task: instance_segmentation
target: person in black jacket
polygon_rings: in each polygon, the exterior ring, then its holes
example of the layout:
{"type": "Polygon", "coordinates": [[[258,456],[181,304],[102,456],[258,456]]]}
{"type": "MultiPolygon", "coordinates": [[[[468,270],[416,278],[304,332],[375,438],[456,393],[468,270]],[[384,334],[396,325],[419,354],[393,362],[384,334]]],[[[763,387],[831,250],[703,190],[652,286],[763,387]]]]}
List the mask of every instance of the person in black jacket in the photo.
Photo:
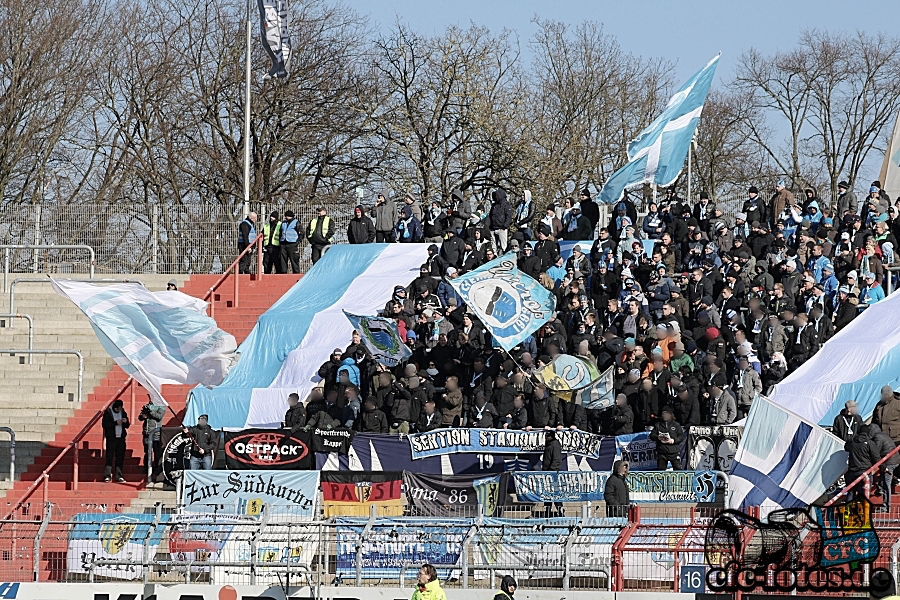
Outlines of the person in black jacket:
{"type": "Polygon", "coordinates": [[[611,426],[610,435],[624,435],[633,433],[634,425],[634,414],[632,409],[628,404],[628,400],[625,394],[620,393],[616,397],[611,417],[611,426]]]}
{"type": "Polygon", "coordinates": [[[388,433],[389,429],[387,419],[384,413],[376,408],[376,401],[374,396],[369,396],[366,400],[362,412],[354,422],[354,430],[363,433],[388,433]]]}
{"type": "Polygon", "coordinates": [[[685,438],[684,430],[674,419],[674,413],[671,407],[665,406],[662,410],[662,420],[658,421],[651,432],[650,439],[656,443],[657,459],[657,470],[666,470],[671,462],[673,470],[682,470],[682,463],[680,457],[680,446],[685,438]]]}
{"type": "Polygon", "coordinates": [[[484,394],[477,391],[474,404],[469,410],[467,421],[469,427],[478,428],[494,428],[499,417],[497,410],[492,403],[486,401],[484,394]]]}
{"type": "Polygon", "coordinates": [[[191,436],[193,442],[191,448],[189,463],[190,470],[211,470],[213,465],[213,452],[216,446],[217,438],[216,433],[208,424],[208,415],[203,414],[198,417],[197,425],[191,428],[183,427],[183,432],[191,436]]]}
{"type": "Polygon", "coordinates": [[[528,425],[525,430],[548,428],[556,426],[557,421],[558,399],[551,395],[544,384],[536,383],[531,398],[527,406],[528,410],[528,425]]]}
{"type": "Polygon", "coordinates": [[[626,479],[629,471],[629,463],[622,460],[617,460],[614,464],[613,471],[606,483],[604,491],[604,499],[606,506],[607,517],[626,517],[630,501],[630,495],[626,479]]]}
{"type": "Polygon", "coordinates": [[[701,421],[701,413],[698,398],[687,386],[681,383],[675,389],[677,396],[675,404],[676,421],[684,427],[696,425],[700,425],[701,421]]]}
{"type": "Polygon", "coordinates": [[[463,265],[463,258],[466,252],[465,244],[462,239],[457,236],[454,229],[448,229],[446,233],[446,237],[441,244],[440,251],[440,256],[445,260],[447,265],[460,269],[463,265]]]}
{"type": "MultiPolygon", "coordinates": [[[[556,438],[555,431],[550,430],[545,432],[545,445],[542,460],[542,471],[560,471],[562,467],[562,451],[560,442],[556,438]]],[[[555,513],[558,516],[562,516],[563,507],[561,502],[545,502],[545,515],[548,517],[555,513]]]]}
{"type": "Polygon", "coordinates": [[[506,190],[499,188],[492,192],[491,196],[492,202],[488,218],[488,223],[491,233],[493,242],[498,254],[502,254],[507,250],[508,230],[512,223],[513,219],[513,210],[507,197],[506,190]]]}
{"type": "Polygon", "coordinates": [[[375,226],[370,217],[366,214],[365,209],[361,206],[357,206],[354,210],[354,216],[350,221],[348,225],[348,242],[351,244],[362,244],[375,242],[376,236],[375,226]]]}
{"type": "Polygon", "coordinates": [[[587,239],[593,239],[593,234],[599,222],[600,215],[598,206],[591,197],[590,192],[586,187],[580,193],[580,197],[579,201],[583,216],[587,218],[591,225],[591,235],[587,239]]]}
{"type": "Polygon", "coordinates": [[[298,393],[291,393],[288,397],[288,403],[289,407],[285,414],[284,419],[282,424],[283,428],[290,429],[292,434],[305,427],[307,417],[306,410],[302,403],[300,403],[298,393]]]}
{"type": "Polygon", "coordinates": [[[340,348],[335,348],[329,360],[322,364],[318,370],[318,374],[324,385],[324,392],[326,395],[329,391],[337,389],[337,370],[341,367],[343,358],[343,352],[340,348]]]}
{"type": "Polygon", "coordinates": [[[106,460],[104,482],[111,482],[113,464],[115,464],[117,482],[121,483],[125,482],[122,472],[124,461],[127,431],[130,423],[122,400],[116,400],[103,412],[102,425],[105,440],[106,460]]]}
{"type": "Polygon", "coordinates": [[[577,402],[563,401],[559,403],[558,414],[557,429],[568,428],[573,430],[578,429],[578,430],[587,431],[587,415],[583,406],[577,402]]]}
{"type": "Polygon", "coordinates": [[[542,269],[542,260],[534,254],[534,251],[530,244],[526,243],[522,251],[522,254],[518,261],[518,268],[524,273],[536,280],[539,280],[542,269]]]}
{"type": "Polygon", "coordinates": [[[848,400],[845,404],[845,408],[836,416],[833,422],[832,429],[833,434],[846,442],[850,441],[858,431],[863,422],[858,413],[858,403],[852,400],[848,400]]]}
{"type": "MultiPolygon", "coordinates": [[[[845,450],[849,453],[848,460],[848,469],[844,477],[846,485],[851,485],[865,472],[881,459],[871,441],[869,426],[862,424],[854,437],[845,443],[845,450]]],[[[861,491],[864,482],[859,482],[850,492],[851,496],[856,491],[861,491]]]]}
{"type": "MultiPolygon", "coordinates": [[[[900,454],[895,453],[882,465],[881,470],[880,485],[879,485],[883,498],[883,505],[877,509],[880,512],[888,512],[890,508],[893,483],[893,473],[895,468],[900,462],[900,454]]],[[[897,447],[887,434],[883,432],[877,424],[869,424],[869,432],[873,449],[879,461],[884,458],[897,447]]]]}
{"type": "Polygon", "coordinates": [[[431,431],[442,427],[442,415],[436,412],[436,405],[434,400],[428,399],[425,403],[422,411],[416,423],[416,431],[421,433],[431,431]]]}

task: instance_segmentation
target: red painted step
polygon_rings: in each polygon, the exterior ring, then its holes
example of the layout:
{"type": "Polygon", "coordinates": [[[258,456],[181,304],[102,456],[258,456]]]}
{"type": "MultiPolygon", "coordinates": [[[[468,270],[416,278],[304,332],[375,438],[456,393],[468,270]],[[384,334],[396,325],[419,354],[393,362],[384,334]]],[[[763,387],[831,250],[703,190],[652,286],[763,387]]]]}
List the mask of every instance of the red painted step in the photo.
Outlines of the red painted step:
{"type": "MultiPolygon", "coordinates": [[[[142,406],[150,400],[143,388],[135,387],[133,396],[129,390],[122,398],[133,422],[128,441],[123,475],[127,483],[103,483],[104,463],[102,430],[98,422],[79,443],[79,490],[73,490],[73,451],[68,453],[49,475],[47,494],[54,507],[53,518],[69,518],[79,512],[123,512],[145,486],[145,471],[140,466],[143,454],[140,426],[137,416],[142,406]]],[[[234,283],[230,278],[217,292],[214,314],[220,327],[234,335],[239,344],[249,335],[259,316],[288,291],[301,277],[296,275],[268,275],[259,280],[252,276],[239,276],[239,308],[233,308],[234,283]]],[[[85,401],[7,494],[4,513],[8,512],[47,467],[96,414],[127,381],[127,375],[118,367],[114,367],[87,397],[85,401]]],[[[42,546],[41,581],[62,579],[65,575],[65,531],[57,537],[49,530],[42,546]]],[[[17,581],[32,570],[33,557],[20,548],[10,548],[13,560],[0,561],[0,581],[17,581]]],[[[193,275],[185,283],[180,291],[195,297],[203,297],[221,275],[193,275]]],[[[29,498],[28,504],[16,512],[16,519],[28,520],[41,519],[44,487],[40,486],[29,498]]],[[[193,386],[164,386],[163,393],[173,410],[180,415],[184,413],[188,393],[193,386]]],[[[0,541],[0,555],[7,553],[6,544],[0,541]]],[[[167,426],[178,422],[170,416],[167,426]]],[[[29,534],[23,531],[21,536],[27,540],[29,534]]]]}

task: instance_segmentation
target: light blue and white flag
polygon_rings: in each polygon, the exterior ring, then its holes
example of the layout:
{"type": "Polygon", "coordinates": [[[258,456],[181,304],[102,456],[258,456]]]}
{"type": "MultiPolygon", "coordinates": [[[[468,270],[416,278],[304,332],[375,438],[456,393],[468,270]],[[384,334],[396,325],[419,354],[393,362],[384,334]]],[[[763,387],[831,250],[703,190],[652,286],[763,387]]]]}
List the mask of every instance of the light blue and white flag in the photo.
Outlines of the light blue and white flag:
{"type": "Polygon", "coordinates": [[[356,315],[343,311],[353,326],[360,335],[363,342],[375,361],[389,367],[394,367],[412,355],[411,351],[401,339],[397,324],[391,319],[380,317],[370,317],[356,315]]]}
{"type": "Polygon", "coordinates": [[[166,404],[161,392],[162,384],[200,384],[211,388],[221,383],[236,360],[236,343],[233,336],[218,328],[215,321],[205,313],[206,303],[177,291],[153,292],[136,283],[106,285],[64,280],[52,280],[53,289],[76,304],[86,315],[104,348],[121,368],[148,391],[154,403],[166,404]]]}
{"type": "Polygon", "coordinates": [[[555,309],[555,298],[553,294],[532,278],[517,269],[515,260],[510,255],[503,255],[450,282],[453,287],[462,298],[464,302],[479,318],[491,334],[497,344],[509,352],[549,320],[555,309]]]}
{"type": "Polygon", "coordinates": [[[752,405],[734,459],[729,481],[728,508],[744,510],[751,506],[760,506],[762,518],[770,512],[782,508],[807,507],[816,500],[843,474],[847,467],[847,453],[844,449],[844,441],[812,423],[761,396],[757,396],[752,405]]]}
{"type": "Polygon", "coordinates": [[[628,163],[612,175],[602,188],[599,197],[602,202],[614,203],[620,200],[625,189],[646,183],[655,183],[659,186],[669,186],[676,180],[682,169],[708,93],[719,59],[718,54],[707,65],[688,80],[671,98],[664,112],[637,136],[628,146],[628,163]]]}

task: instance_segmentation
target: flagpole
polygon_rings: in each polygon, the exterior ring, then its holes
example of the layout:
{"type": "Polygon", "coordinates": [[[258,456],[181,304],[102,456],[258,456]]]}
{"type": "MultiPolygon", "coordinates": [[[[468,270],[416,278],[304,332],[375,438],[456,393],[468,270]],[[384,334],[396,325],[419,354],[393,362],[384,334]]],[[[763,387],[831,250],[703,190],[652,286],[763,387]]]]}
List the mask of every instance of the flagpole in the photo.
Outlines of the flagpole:
{"type": "Polygon", "coordinates": [[[242,215],[246,219],[250,211],[250,138],[251,82],[251,43],[252,35],[251,6],[249,0],[247,4],[246,27],[245,84],[244,111],[244,130],[243,185],[243,192],[242,215]]]}

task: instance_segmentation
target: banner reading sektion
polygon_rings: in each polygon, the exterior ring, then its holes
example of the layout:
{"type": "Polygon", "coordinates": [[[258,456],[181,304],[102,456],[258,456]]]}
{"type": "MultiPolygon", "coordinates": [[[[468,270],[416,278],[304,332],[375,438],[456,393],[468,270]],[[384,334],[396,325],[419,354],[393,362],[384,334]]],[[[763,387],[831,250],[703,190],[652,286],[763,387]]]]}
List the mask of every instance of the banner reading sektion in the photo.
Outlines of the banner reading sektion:
{"type": "MultiPolygon", "coordinates": [[[[465,452],[499,454],[537,453],[543,451],[545,444],[545,433],[541,430],[527,432],[496,429],[475,429],[454,428],[441,429],[430,432],[409,435],[410,447],[413,459],[446,454],[465,452]]],[[[603,437],[578,430],[563,430],[556,433],[556,439],[560,441],[563,454],[572,454],[594,458],[599,458],[603,437]]]]}
{"type": "Polygon", "coordinates": [[[616,456],[617,460],[624,460],[629,462],[630,470],[635,471],[657,470],[656,443],[649,439],[649,432],[640,432],[638,433],[616,436],[616,456]]]}
{"type": "Polygon", "coordinates": [[[474,516],[477,505],[483,505],[485,516],[494,516],[499,508],[508,504],[508,473],[486,477],[467,475],[445,476],[420,474],[404,472],[403,479],[409,503],[416,508],[418,516],[431,516],[442,517],[457,511],[462,506],[473,508],[469,512],[474,516]]]}
{"type": "Polygon", "coordinates": [[[312,448],[315,453],[338,453],[344,455],[348,453],[352,440],[354,436],[354,432],[344,427],[340,427],[332,429],[324,429],[316,427],[312,432],[312,448]]]}
{"type": "MultiPolygon", "coordinates": [[[[713,502],[715,497],[716,474],[709,471],[656,471],[652,472],[630,472],[626,479],[632,503],[685,502],[713,502]]],[[[611,473],[591,472],[518,472],[512,474],[515,483],[517,498],[529,502],[582,502],[603,500],[605,484],[611,473]]]]}
{"type": "MultiPolygon", "coordinates": [[[[336,572],[347,577],[356,572],[357,559],[361,561],[363,577],[368,579],[379,578],[397,578],[403,566],[411,563],[422,564],[426,563],[455,565],[459,561],[463,540],[472,523],[472,519],[442,519],[438,525],[433,519],[399,517],[388,520],[378,520],[369,530],[365,541],[361,539],[368,519],[339,518],[335,520],[337,537],[336,558],[336,572]]],[[[438,568],[439,578],[448,578],[451,569],[438,568]]]]}
{"type": "Polygon", "coordinates": [[[290,430],[251,429],[238,432],[225,432],[224,450],[226,462],[226,468],[238,470],[308,470],[314,468],[314,456],[311,450],[311,435],[303,430],[291,434],[290,430]]]}
{"type": "Polygon", "coordinates": [[[697,470],[717,470],[726,473],[730,472],[739,441],[742,435],[743,427],[730,425],[721,426],[690,426],[688,433],[688,467],[697,470]]]}
{"type": "Polygon", "coordinates": [[[287,515],[295,519],[311,519],[315,514],[319,483],[319,471],[237,471],[189,470],[184,473],[182,500],[186,512],[213,512],[255,516],[261,514],[267,505],[271,514],[287,515]]]}
{"type": "Polygon", "coordinates": [[[370,506],[375,506],[377,516],[402,516],[404,509],[404,500],[402,492],[403,475],[402,471],[321,471],[321,487],[325,516],[370,516],[370,506]]]}

